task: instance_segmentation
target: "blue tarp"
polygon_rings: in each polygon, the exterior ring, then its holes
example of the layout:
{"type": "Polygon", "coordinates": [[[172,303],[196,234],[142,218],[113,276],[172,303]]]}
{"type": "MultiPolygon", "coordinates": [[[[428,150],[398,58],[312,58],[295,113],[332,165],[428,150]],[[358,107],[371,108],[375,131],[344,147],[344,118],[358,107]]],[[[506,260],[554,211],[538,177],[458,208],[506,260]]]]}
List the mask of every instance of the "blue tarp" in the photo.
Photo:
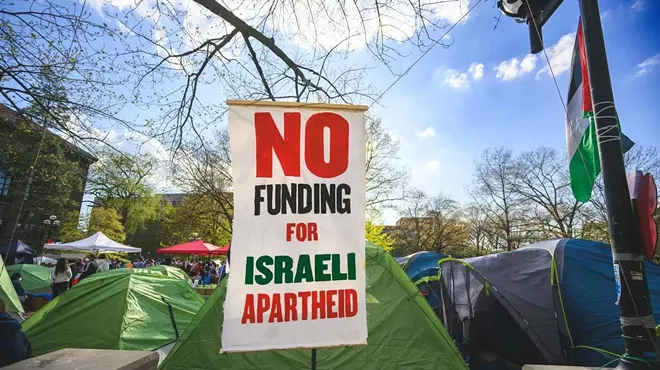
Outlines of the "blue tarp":
{"type": "MultiPolygon", "coordinates": [[[[624,348],[619,315],[619,308],[616,304],[617,296],[611,249],[609,245],[586,240],[570,239],[563,243],[563,265],[561,269],[561,289],[569,327],[575,345],[584,345],[620,354],[624,354],[624,348]]],[[[644,264],[656,323],[660,321],[660,266],[648,261],[644,264]]],[[[576,353],[580,364],[588,366],[600,366],[609,361],[610,357],[588,349],[578,349],[576,353]]]]}

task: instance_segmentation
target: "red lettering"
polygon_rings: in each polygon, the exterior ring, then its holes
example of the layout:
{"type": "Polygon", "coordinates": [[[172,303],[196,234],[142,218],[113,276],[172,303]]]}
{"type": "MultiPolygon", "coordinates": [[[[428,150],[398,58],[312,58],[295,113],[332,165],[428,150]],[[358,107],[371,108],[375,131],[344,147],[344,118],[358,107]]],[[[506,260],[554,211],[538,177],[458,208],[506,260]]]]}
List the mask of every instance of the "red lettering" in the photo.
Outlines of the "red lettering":
{"type": "Polygon", "coordinates": [[[269,323],[278,322],[283,322],[282,311],[281,303],[280,298],[281,297],[279,293],[274,293],[272,297],[272,306],[271,311],[269,315],[269,323]]]}
{"type": "Polygon", "coordinates": [[[333,178],[342,174],[347,170],[349,161],[349,124],[343,117],[337,114],[329,112],[313,114],[307,121],[305,129],[305,162],[310,172],[319,177],[324,178],[333,178]],[[325,159],[324,130],[327,126],[330,134],[329,143],[329,158],[327,163],[325,159]]]}
{"type": "Polygon", "coordinates": [[[286,241],[289,242],[292,240],[292,236],[294,233],[294,227],[297,225],[294,223],[287,223],[286,226],[286,233],[287,233],[286,237],[286,241]]]}
{"type": "Polygon", "coordinates": [[[312,291],[312,320],[319,319],[325,319],[326,317],[325,291],[312,291]]]}
{"type": "Polygon", "coordinates": [[[343,289],[338,291],[338,317],[341,318],[345,317],[345,289],[344,291],[343,289]]]}
{"type": "Polygon", "coordinates": [[[277,155],[282,169],[285,176],[299,177],[300,176],[301,118],[300,113],[296,112],[288,112],[284,113],[284,135],[282,136],[270,113],[264,112],[257,112],[254,117],[255,127],[256,153],[256,176],[262,178],[273,178],[273,152],[277,155]]]}
{"type": "Polygon", "coordinates": [[[345,291],[346,295],[346,317],[352,317],[356,315],[358,310],[357,293],[354,289],[348,289],[345,291]]]}
{"type": "Polygon", "coordinates": [[[296,237],[298,241],[302,242],[306,241],[307,233],[307,225],[304,223],[298,223],[296,226],[296,237]]]}
{"type": "Polygon", "coordinates": [[[270,299],[269,295],[265,294],[258,294],[257,299],[257,323],[263,323],[264,315],[269,309],[270,307],[270,299]]]}
{"type": "Polygon", "coordinates": [[[308,235],[308,240],[311,241],[318,241],[318,227],[316,223],[308,223],[308,231],[307,229],[308,235]]]}
{"type": "Polygon", "coordinates": [[[302,304],[302,320],[306,320],[308,319],[308,315],[309,309],[308,300],[311,296],[311,292],[307,291],[301,291],[303,292],[298,292],[298,296],[301,298],[302,304]]]}
{"type": "Polygon", "coordinates": [[[337,290],[329,290],[326,292],[327,312],[327,318],[329,319],[336,318],[338,317],[338,313],[334,311],[334,306],[336,305],[336,301],[332,298],[337,295],[337,290]]]}
{"type": "Polygon", "coordinates": [[[245,298],[245,302],[244,309],[241,321],[242,324],[250,323],[254,323],[255,321],[254,299],[254,295],[252,294],[247,294],[245,298]]]}
{"type": "Polygon", "coordinates": [[[284,322],[293,321],[297,321],[297,298],[295,293],[284,293],[284,322]]]}

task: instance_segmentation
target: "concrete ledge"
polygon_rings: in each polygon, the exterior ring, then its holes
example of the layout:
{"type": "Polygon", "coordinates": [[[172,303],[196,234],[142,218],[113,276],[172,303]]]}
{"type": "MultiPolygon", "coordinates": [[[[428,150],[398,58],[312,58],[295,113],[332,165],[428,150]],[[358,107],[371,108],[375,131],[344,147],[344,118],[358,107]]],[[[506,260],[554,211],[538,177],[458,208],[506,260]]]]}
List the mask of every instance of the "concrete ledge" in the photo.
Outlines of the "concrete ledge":
{"type": "Polygon", "coordinates": [[[25,360],[15,364],[3,368],[3,370],[30,370],[37,369],[60,370],[82,369],[91,370],[101,369],[116,370],[156,370],[158,365],[159,355],[155,352],[133,351],[104,350],[90,349],[63,349],[58,351],[25,360]]]}

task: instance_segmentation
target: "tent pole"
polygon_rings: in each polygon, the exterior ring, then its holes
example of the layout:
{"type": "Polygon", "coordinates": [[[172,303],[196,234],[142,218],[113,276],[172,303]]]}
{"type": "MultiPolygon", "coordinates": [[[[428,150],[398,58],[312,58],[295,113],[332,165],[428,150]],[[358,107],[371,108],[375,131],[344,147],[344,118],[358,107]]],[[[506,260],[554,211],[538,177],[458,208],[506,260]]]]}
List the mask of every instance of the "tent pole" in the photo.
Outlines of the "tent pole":
{"type": "Polygon", "coordinates": [[[317,366],[317,349],[312,349],[311,354],[311,370],[316,370],[317,366]]]}
{"type": "MultiPolygon", "coordinates": [[[[644,263],[640,232],[632,209],[625,169],[616,109],[615,107],[598,4],[598,0],[580,0],[580,9],[588,72],[592,97],[596,128],[598,133],[598,144],[611,242],[617,281],[621,289],[619,302],[621,323],[625,348],[627,356],[654,360],[654,367],[658,367],[655,326],[644,269],[644,263]]],[[[638,361],[622,358],[619,362],[618,368],[625,369],[648,368],[648,364],[638,361]]]]}

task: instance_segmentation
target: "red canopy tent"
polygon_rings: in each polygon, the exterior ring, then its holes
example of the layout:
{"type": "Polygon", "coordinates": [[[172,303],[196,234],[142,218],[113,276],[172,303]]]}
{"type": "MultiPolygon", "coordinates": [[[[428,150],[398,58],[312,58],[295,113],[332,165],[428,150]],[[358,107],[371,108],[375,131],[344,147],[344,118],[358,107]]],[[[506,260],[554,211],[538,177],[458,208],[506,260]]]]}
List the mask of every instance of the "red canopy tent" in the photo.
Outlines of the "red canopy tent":
{"type": "Polygon", "coordinates": [[[211,252],[212,255],[227,255],[230,247],[231,246],[227,245],[219,248],[211,252]]]}
{"type": "Polygon", "coordinates": [[[155,253],[162,254],[178,254],[201,255],[223,255],[227,253],[228,247],[229,246],[221,248],[216,246],[209,243],[206,243],[201,240],[193,241],[168,247],[159,249],[155,253]]]}

